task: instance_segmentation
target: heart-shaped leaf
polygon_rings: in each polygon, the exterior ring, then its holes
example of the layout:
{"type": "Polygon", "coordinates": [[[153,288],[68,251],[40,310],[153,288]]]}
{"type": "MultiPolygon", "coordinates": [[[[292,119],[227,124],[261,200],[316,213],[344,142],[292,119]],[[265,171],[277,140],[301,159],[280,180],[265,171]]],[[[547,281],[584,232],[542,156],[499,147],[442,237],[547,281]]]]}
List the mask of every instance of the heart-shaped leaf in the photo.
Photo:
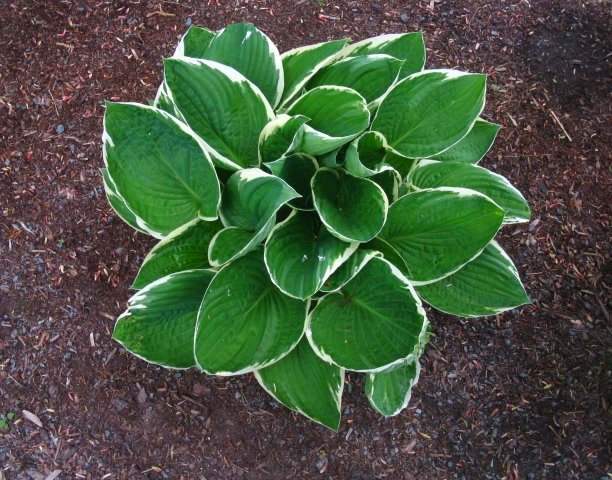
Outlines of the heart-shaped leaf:
{"type": "Polygon", "coordinates": [[[401,155],[412,158],[424,158],[440,153],[462,139],[470,130],[484,107],[486,76],[481,74],[472,74],[449,70],[431,70],[411,75],[394,86],[382,100],[372,123],[371,129],[382,133],[391,147],[401,155]]]}
{"type": "Polygon", "coordinates": [[[244,230],[255,232],[260,230],[278,210],[282,205],[300,196],[297,192],[281,179],[257,169],[245,169],[234,173],[229,179],[223,192],[220,211],[221,218],[225,225],[238,227],[244,230]]]}
{"type": "Polygon", "coordinates": [[[455,144],[446,150],[429,158],[436,160],[475,164],[479,162],[490,149],[494,142],[501,125],[499,125],[478,119],[465,137],[455,144]]]}
{"type": "Polygon", "coordinates": [[[338,292],[330,293],[323,297],[309,315],[309,320],[306,331],[307,337],[316,353],[323,359],[346,369],[358,371],[380,371],[413,355],[427,324],[425,313],[413,288],[402,274],[386,260],[374,257],[338,292]]]}
{"type": "Polygon", "coordinates": [[[124,222],[134,229],[143,233],[148,234],[146,230],[140,227],[138,223],[140,221],[142,224],[142,219],[138,220],[135,214],[130,210],[125,201],[118,193],[116,188],[107,168],[101,168],[100,171],[102,175],[106,194],[109,203],[113,209],[124,222]]]}
{"type": "Polygon", "coordinates": [[[372,250],[358,249],[326,280],[320,290],[323,292],[331,292],[339,290],[347,283],[354,278],[369,261],[373,258],[382,256],[380,252],[372,250]]]}
{"type": "Polygon", "coordinates": [[[391,370],[377,373],[367,373],[366,378],[365,393],[371,405],[379,412],[387,417],[394,416],[401,412],[409,403],[413,386],[417,383],[420,372],[420,365],[418,359],[403,365],[389,369],[391,370]]]}
{"type": "Polygon", "coordinates": [[[307,90],[324,85],[332,85],[348,87],[358,92],[369,103],[374,101],[383,95],[396,80],[403,63],[403,61],[388,55],[374,54],[342,59],[320,70],[307,84],[307,90]]]}
{"type": "Polygon", "coordinates": [[[294,154],[266,165],[274,175],[282,179],[298,193],[300,197],[292,200],[288,203],[294,208],[302,210],[313,210],[311,186],[310,188],[312,178],[318,169],[318,165],[316,159],[311,156],[303,154],[294,154]]]}
{"type": "Polygon", "coordinates": [[[164,60],[164,74],[165,82],[173,103],[187,123],[209,146],[209,152],[216,164],[222,167],[235,170],[246,167],[259,165],[257,149],[260,133],[266,124],[275,117],[268,102],[260,90],[235,69],[214,61],[178,57],[164,60]]]}
{"type": "Polygon", "coordinates": [[[399,197],[399,188],[402,182],[400,174],[393,168],[389,167],[389,168],[371,176],[369,179],[377,184],[382,188],[386,195],[389,203],[395,202],[399,197]]]}
{"type": "Polygon", "coordinates": [[[417,291],[421,298],[438,310],[455,315],[466,317],[493,315],[531,302],[522,285],[517,271],[512,261],[499,245],[493,240],[478,257],[468,263],[455,273],[437,282],[417,287],[417,291]]]}
{"type": "Polygon", "coordinates": [[[449,275],[477,256],[493,238],[502,224],[504,211],[486,196],[472,190],[443,187],[411,193],[399,199],[389,208],[388,219],[379,237],[392,247],[403,259],[408,269],[407,275],[411,282],[428,283],[449,275]]]}
{"type": "Polygon", "coordinates": [[[275,227],[268,238],[265,248],[265,261],[272,280],[285,294],[296,298],[307,299],[318,291],[326,280],[357,249],[358,243],[347,243],[331,235],[326,228],[320,225],[315,214],[304,212],[294,212],[289,218],[275,227]]]}
{"type": "Polygon", "coordinates": [[[149,362],[172,368],[188,368],[195,365],[193,350],[193,339],[198,311],[205,292],[216,272],[209,270],[190,270],[169,275],[150,284],[132,297],[129,301],[128,309],[118,318],[113,337],[129,351],[149,362]]]}
{"type": "Polygon", "coordinates": [[[320,168],[312,179],[312,188],[314,205],[322,221],[332,234],[345,241],[352,242],[366,242],[376,236],[380,231],[385,223],[388,206],[387,198],[383,190],[375,183],[367,179],[353,176],[342,171],[328,168],[320,168]]]}
{"type": "Polygon", "coordinates": [[[207,373],[219,375],[236,375],[262,368],[278,361],[293,349],[302,336],[309,302],[291,298],[285,295],[270,281],[263,259],[263,251],[256,250],[236,260],[222,268],[213,280],[205,294],[198,316],[195,337],[195,356],[198,367],[207,373]]]}
{"type": "Polygon", "coordinates": [[[527,202],[520,192],[505,178],[484,168],[466,163],[422,161],[410,176],[410,182],[413,188],[420,189],[443,187],[460,187],[477,191],[487,196],[505,211],[504,224],[527,222],[531,216],[531,211],[527,202]]]}
{"type": "Polygon", "coordinates": [[[347,47],[343,52],[347,55],[354,56],[378,54],[384,54],[389,55],[404,61],[400,73],[400,78],[404,78],[411,74],[421,71],[424,67],[426,54],[422,31],[400,34],[387,34],[363,40],[347,47]]]}
{"type": "Polygon", "coordinates": [[[164,111],[175,117],[184,123],[186,122],[182,115],[178,110],[172,101],[172,99],[168,92],[166,84],[162,81],[154,99],[153,104],[154,107],[164,111]]]}
{"type": "Polygon", "coordinates": [[[212,39],[200,58],[215,61],[231,67],[238,71],[258,87],[267,99],[271,106],[275,106],[280,100],[284,86],[283,69],[280,55],[276,47],[267,36],[253,25],[246,23],[236,23],[228,26],[218,32],[216,36],[212,39]]]}
{"type": "Polygon", "coordinates": [[[132,103],[116,103],[108,102],[104,119],[104,160],[117,192],[137,218],[138,226],[154,236],[160,238],[196,218],[207,220],[216,220],[219,201],[219,183],[210,159],[202,143],[189,128],[167,113],[155,108],[132,103]]]}
{"type": "Polygon", "coordinates": [[[304,131],[303,126],[309,119],[301,115],[291,116],[281,114],[265,126],[261,133],[259,141],[259,158],[262,163],[270,163],[278,160],[297,151],[301,144],[304,131]]]}
{"type": "Polygon", "coordinates": [[[368,127],[370,116],[365,99],[355,91],[346,87],[332,86],[321,86],[310,90],[299,98],[288,108],[287,113],[293,115],[302,115],[310,119],[304,127],[304,134],[299,151],[312,155],[320,155],[332,151],[353,139],[368,127]]]}
{"type": "Polygon", "coordinates": [[[181,39],[175,51],[174,56],[183,56],[195,58],[204,58],[203,56],[211,42],[215,36],[215,32],[198,26],[192,25],[181,39]]]}
{"type": "Polygon", "coordinates": [[[246,254],[259,246],[271,231],[275,224],[276,216],[272,215],[266,224],[257,231],[253,232],[237,227],[230,226],[225,228],[217,233],[210,242],[208,249],[208,260],[213,268],[218,268],[227,263],[246,254]]]}
{"type": "Polygon", "coordinates": [[[340,52],[347,44],[348,40],[336,40],[302,47],[287,51],[281,55],[284,75],[284,91],[282,97],[282,105],[286,105],[288,101],[292,100],[303,88],[311,77],[319,70],[325,66],[330,64],[339,57],[340,52]]]}
{"type": "Polygon", "coordinates": [[[384,158],[384,163],[389,166],[390,166],[399,173],[401,178],[405,179],[416,165],[418,161],[415,159],[408,158],[400,155],[395,152],[388,150],[384,158]]]}
{"type": "Polygon", "coordinates": [[[208,245],[213,237],[223,226],[220,221],[207,222],[196,219],[172,232],[157,244],[145,258],[131,288],[140,289],[158,279],[173,273],[188,270],[210,268],[207,256],[208,245]]]}
{"type": "Polygon", "coordinates": [[[380,133],[372,131],[368,131],[350,143],[346,151],[344,165],[348,172],[360,177],[369,177],[392,167],[385,164],[385,157],[388,150],[386,140],[380,133]]]}
{"type": "Polygon", "coordinates": [[[280,403],[333,430],[338,430],[340,419],[340,410],[344,373],[342,369],[332,364],[323,361],[314,353],[307,340],[303,338],[289,354],[277,362],[265,368],[255,371],[255,376],[262,387],[280,403]]]}

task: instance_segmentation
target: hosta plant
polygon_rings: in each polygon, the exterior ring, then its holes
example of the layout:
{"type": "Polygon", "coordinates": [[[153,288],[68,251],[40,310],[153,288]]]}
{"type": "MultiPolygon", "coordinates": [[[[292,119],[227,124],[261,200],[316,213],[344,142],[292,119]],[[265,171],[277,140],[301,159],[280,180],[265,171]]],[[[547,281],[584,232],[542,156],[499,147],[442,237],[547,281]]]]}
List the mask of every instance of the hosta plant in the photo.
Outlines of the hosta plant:
{"type": "Polygon", "coordinates": [[[425,50],[421,33],[384,35],[358,42],[335,40],[280,53],[268,37],[251,24],[235,24],[217,32],[193,26],[183,37],[174,55],[164,61],[164,78],[152,105],[107,102],[104,123],[104,183],[110,204],[122,219],[135,229],[160,240],[144,261],[132,287],[137,291],[116,323],[114,337],[129,351],[151,363],[178,369],[194,367],[213,376],[252,373],[263,388],[279,402],[334,430],[338,428],[345,371],[365,372],[365,394],[374,408],[386,416],[397,415],[406,405],[419,374],[419,358],[430,334],[423,302],[441,311],[466,317],[495,314],[529,302],[514,264],[493,238],[503,225],[529,220],[530,210],[522,195],[503,177],[477,165],[494,142],[499,126],[481,118],[485,101],[486,76],[452,70],[424,70],[425,50]]]}

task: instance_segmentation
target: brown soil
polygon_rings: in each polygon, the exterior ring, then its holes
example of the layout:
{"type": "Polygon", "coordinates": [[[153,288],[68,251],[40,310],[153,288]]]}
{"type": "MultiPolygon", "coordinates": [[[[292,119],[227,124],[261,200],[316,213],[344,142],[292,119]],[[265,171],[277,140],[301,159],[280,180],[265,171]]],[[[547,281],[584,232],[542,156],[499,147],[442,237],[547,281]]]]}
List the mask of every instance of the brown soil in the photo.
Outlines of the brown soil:
{"type": "Polygon", "coordinates": [[[610,6],[608,2],[569,0],[473,0],[316,2],[312,0],[101,1],[0,1],[0,413],[17,412],[7,432],[0,432],[0,479],[44,478],[58,470],[61,478],[277,479],[292,478],[359,479],[386,478],[545,479],[609,479],[610,463],[607,427],[610,399],[610,175],[610,6]],[[375,413],[364,398],[362,376],[349,374],[340,433],[333,433],[276,404],[249,376],[224,379],[160,369],[135,359],[110,339],[115,317],[124,309],[131,280],[153,240],[133,232],[113,215],[104,197],[100,175],[103,99],[142,101],[152,98],[161,76],[161,57],[169,55],[189,22],[217,29],[236,21],[251,21],[268,33],[282,50],[337,37],[363,38],[389,32],[424,30],[430,67],[452,67],[489,74],[489,96],[485,117],[505,126],[484,164],[511,179],[530,200],[534,213],[531,224],[505,229],[500,240],[516,261],[534,304],[495,318],[467,320],[432,314],[434,335],[423,360],[423,373],[408,410],[388,420],[375,413]],[[24,410],[37,416],[43,426],[36,425],[24,410]]]}

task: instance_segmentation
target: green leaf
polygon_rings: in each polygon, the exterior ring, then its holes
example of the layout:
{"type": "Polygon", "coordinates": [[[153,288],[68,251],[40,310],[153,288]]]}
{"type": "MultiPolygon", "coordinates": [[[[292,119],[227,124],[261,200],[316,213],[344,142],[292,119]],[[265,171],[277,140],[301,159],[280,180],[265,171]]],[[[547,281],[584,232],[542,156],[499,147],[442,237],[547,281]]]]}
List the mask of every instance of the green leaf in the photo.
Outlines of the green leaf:
{"type": "Polygon", "coordinates": [[[384,163],[390,166],[399,173],[401,178],[405,179],[416,165],[418,160],[404,157],[392,151],[388,151],[384,158],[384,163]]]}
{"type": "Polygon", "coordinates": [[[294,299],[282,294],[270,280],[264,264],[262,250],[256,250],[226,265],[213,280],[205,295],[198,316],[195,340],[195,354],[197,366],[208,374],[225,375],[235,375],[250,372],[256,369],[265,367],[278,361],[293,349],[302,336],[309,302],[294,299]]]}
{"type": "Polygon", "coordinates": [[[280,101],[284,86],[283,69],[281,59],[277,48],[267,36],[253,25],[246,23],[236,23],[228,26],[217,33],[203,53],[202,58],[215,61],[234,68],[259,88],[273,107],[280,101]]]}
{"type": "Polygon", "coordinates": [[[358,243],[346,243],[331,235],[326,228],[319,225],[316,215],[305,212],[294,212],[289,218],[275,227],[268,238],[265,248],[265,262],[271,278],[275,285],[286,294],[294,298],[307,299],[318,291],[326,280],[357,249],[358,243]]]}
{"type": "Polygon", "coordinates": [[[396,250],[403,259],[408,269],[407,276],[414,283],[431,282],[449,275],[477,256],[493,238],[501,226],[504,214],[503,210],[487,197],[472,190],[444,187],[411,193],[399,199],[389,209],[387,221],[379,237],[396,250]]]}
{"type": "Polygon", "coordinates": [[[417,189],[421,189],[441,187],[457,187],[466,188],[477,191],[487,196],[505,211],[504,224],[525,222],[529,221],[531,213],[528,203],[519,191],[504,177],[478,166],[464,163],[422,161],[412,174],[410,178],[411,186],[417,189]]]}
{"type": "Polygon", "coordinates": [[[170,274],[187,270],[210,268],[207,255],[208,246],[214,235],[223,227],[220,221],[207,222],[196,219],[172,232],[156,245],[145,258],[132,287],[134,289],[140,289],[153,282],[170,274]]]}
{"type": "Polygon", "coordinates": [[[312,179],[312,188],[314,205],[322,221],[332,234],[342,240],[350,242],[366,242],[376,236],[380,231],[385,223],[387,215],[388,203],[385,193],[377,184],[367,179],[353,176],[341,170],[336,170],[328,168],[320,168],[312,179]]]}
{"type": "Polygon", "coordinates": [[[344,39],[342,40],[336,40],[297,48],[286,52],[281,55],[284,75],[284,91],[282,97],[281,105],[285,104],[298,94],[306,84],[310,78],[325,66],[330,64],[339,57],[340,52],[347,45],[348,41],[344,39]]]}
{"type": "Polygon", "coordinates": [[[390,146],[401,155],[412,158],[425,158],[439,153],[461,140],[470,130],[484,107],[485,96],[486,76],[482,74],[472,74],[449,70],[431,70],[411,75],[394,86],[382,100],[371,128],[383,134],[390,146]]]}
{"type": "Polygon", "coordinates": [[[446,150],[430,157],[435,160],[457,162],[475,164],[479,162],[490,149],[494,142],[501,125],[499,125],[478,119],[474,124],[470,131],[458,142],[446,150]]]}
{"type": "Polygon", "coordinates": [[[184,123],[186,123],[180,112],[176,108],[168,92],[165,82],[162,82],[159,87],[155,98],[153,102],[154,107],[164,111],[175,117],[184,123]]]}
{"type": "Polygon", "coordinates": [[[275,224],[276,216],[272,215],[266,224],[257,231],[253,232],[236,227],[231,226],[223,229],[211,240],[208,250],[208,260],[214,268],[218,268],[227,263],[248,253],[260,245],[270,232],[275,224]]]}
{"type": "Polygon", "coordinates": [[[303,126],[309,119],[301,115],[291,116],[282,114],[267,124],[262,131],[259,140],[259,158],[262,163],[267,163],[276,161],[297,151],[301,144],[304,130],[303,126]]]}
{"type": "Polygon", "coordinates": [[[382,256],[381,253],[373,250],[358,249],[326,280],[320,290],[323,292],[331,292],[339,290],[347,283],[355,277],[361,270],[372,258],[382,256]]]}
{"type": "Polygon", "coordinates": [[[207,143],[210,155],[219,167],[236,170],[240,168],[259,165],[257,149],[260,133],[266,124],[275,117],[268,102],[260,90],[235,69],[210,60],[199,60],[183,57],[166,59],[164,63],[165,83],[174,104],[190,127],[207,143]]]}
{"type": "Polygon", "coordinates": [[[332,168],[341,166],[344,162],[344,155],[349,144],[344,144],[344,145],[324,154],[320,155],[316,157],[318,162],[321,166],[328,167],[332,168]]]}
{"type": "Polygon", "coordinates": [[[408,404],[410,400],[412,387],[417,383],[420,372],[420,365],[419,360],[430,337],[429,326],[427,322],[421,332],[418,343],[411,355],[407,357],[405,361],[379,372],[366,374],[365,393],[372,406],[378,411],[387,417],[399,414],[408,404]]]}
{"type": "Polygon", "coordinates": [[[288,108],[287,113],[294,115],[303,115],[310,119],[304,127],[304,132],[300,152],[312,155],[320,155],[332,151],[353,139],[368,127],[370,116],[365,99],[352,89],[336,86],[321,86],[310,90],[299,98],[288,108]]]}
{"type": "Polygon", "coordinates": [[[188,127],[170,115],[156,108],[132,103],[107,103],[104,121],[104,158],[108,171],[119,194],[136,217],[140,228],[159,238],[196,218],[207,220],[216,220],[220,188],[212,163],[201,142],[188,127]]]}
{"type": "Polygon", "coordinates": [[[402,183],[400,174],[393,168],[390,167],[368,178],[377,184],[382,188],[386,195],[389,203],[395,202],[399,197],[399,187],[402,183]]]}
{"type": "Polygon", "coordinates": [[[400,413],[408,404],[410,400],[412,388],[417,382],[420,374],[420,365],[418,359],[388,371],[377,373],[368,373],[366,376],[365,392],[370,404],[379,412],[387,417],[394,416],[400,413]]]}
{"type": "Polygon", "coordinates": [[[183,56],[195,58],[204,58],[203,56],[211,42],[215,36],[215,32],[209,30],[205,28],[195,26],[191,26],[181,39],[173,56],[183,56]]]}
{"type": "Polygon", "coordinates": [[[312,178],[318,169],[318,165],[315,158],[304,154],[294,154],[266,165],[274,175],[282,179],[298,193],[300,197],[290,201],[289,205],[296,209],[305,210],[313,210],[311,186],[310,186],[312,178]]]}
{"type": "Polygon", "coordinates": [[[138,225],[138,221],[135,214],[130,210],[125,201],[118,193],[116,188],[107,168],[101,168],[100,171],[102,175],[107,199],[112,208],[124,222],[134,229],[143,233],[148,234],[146,230],[142,228],[138,225]]]}
{"type": "Polygon", "coordinates": [[[345,58],[321,69],[308,83],[305,89],[309,90],[315,87],[326,85],[332,85],[348,87],[358,92],[369,103],[376,100],[385,93],[398,77],[403,61],[388,55],[376,54],[345,58]]]}
{"type": "Polygon", "coordinates": [[[377,237],[364,244],[362,248],[368,250],[372,250],[382,254],[383,258],[384,258],[398,269],[405,276],[409,275],[408,269],[403,259],[395,249],[380,237],[377,237]]]}
{"type": "Polygon", "coordinates": [[[220,211],[221,218],[225,225],[238,227],[242,229],[255,232],[260,230],[278,210],[284,204],[300,196],[297,192],[281,179],[255,168],[241,170],[233,174],[229,179],[223,192],[220,211]]]}
{"type": "Polygon", "coordinates": [[[369,177],[389,168],[384,161],[388,148],[385,138],[380,133],[373,131],[368,131],[350,143],[346,152],[344,165],[348,172],[360,177],[369,177]]]}
{"type": "Polygon", "coordinates": [[[323,361],[314,353],[307,340],[303,338],[289,354],[277,362],[265,368],[255,371],[255,377],[263,388],[273,397],[282,404],[331,429],[337,431],[339,427],[341,412],[340,413],[344,373],[341,368],[323,361]]]}
{"type": "Polygon", "coordinates": [[[150,284],[132,297],[129,301],[128,309],[118,318],[113,335],[114,339],[133,354],[149,362],[172,368],[188,368],[195,365],[193,350],[193,340],[198,310],[205,292],[216,272],[209,270],[190,270],[169,275],[150,284]]]}
{"type": "Polygon", "coordinates": [[[363,40],[351,45],[345,49],[344,53],[351,56],[369,55],[376,54],[384,54],[389,55],[404,61],[401,69],[399,79],[404,78],[423,69],[426,55],[425,46],[422,32],[412,32],[403,34],[387,34],[363,40]]]}
{"type": "Polygon", "coordinates": [[[375,257],[370,260],[353,279],[348,282],[339,292],[329,293],[320,300],[309,316],[306,332],[309,342],[319,357],[347,369],[358,371],[379,371],[402,361],[413,354],[427,323],[424,310],[413,288],[403,275],[387,261],[375,257]]]}
{"type": "Polygon", "coordinates": [[[468,263],[455,273],[437,282],[417,287],[417,291],[421,298],[438,310],[455,315],[466,317],[472,317],[496,314],[531,302],[522,285],[517,271],[512,261],[499,245],[493,240],[477,258],[468,263]]]}

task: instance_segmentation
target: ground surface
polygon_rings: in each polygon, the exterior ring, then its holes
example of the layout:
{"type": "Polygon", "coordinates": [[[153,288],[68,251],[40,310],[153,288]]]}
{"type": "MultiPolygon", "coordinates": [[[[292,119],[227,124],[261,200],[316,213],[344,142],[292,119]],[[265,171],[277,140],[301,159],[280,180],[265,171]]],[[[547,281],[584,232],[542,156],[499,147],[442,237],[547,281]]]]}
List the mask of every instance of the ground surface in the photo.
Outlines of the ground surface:
{"type": "Polygon", "coordinates": [[[456,0],[371,2],[259,1],[67,1],[1,0],[0,5],[0,393],[0,414],[16,413],[7,432],[0,431],[0,479],[44,478],[61,470],[61,478],[281,479],[288,478],[363,479],[384,478],[549,479],[609,479],[610,461],[606,425],[610,402],[610,162],[610,4],[575,0],[456,0]],[[343,401],[344,414],[338,435],[276,405],[249,375],[227,379],[210,378],[191,371],[178,373],[149,366],[124,352],[110,339],[115,317],[123,310],[136,269],[153,242],[117,221],[104,198],[100,176],[103,99],[145,101],[153,96],[161,77],[161,57],[170,55],[177,40],[191,22],[216,29],[237,21],[252,21],[269,34],[282,50],[346,35],[358,39],[388,32],[423,30],[428,48],[428,68],[447,67],[489,73],[488,104],[483,116],[505,126],[484,164],[511,179],[529,199],[534,211],[532,223],[505,229],[499,239],[516,261],[534,304],[495,318],[466,321],[439,315],[431,317],[435,334],[423,360],[423,372],[409,408],[396,418],[384,419],[367,406],[361,376],[350,374],[343,401]]]}

